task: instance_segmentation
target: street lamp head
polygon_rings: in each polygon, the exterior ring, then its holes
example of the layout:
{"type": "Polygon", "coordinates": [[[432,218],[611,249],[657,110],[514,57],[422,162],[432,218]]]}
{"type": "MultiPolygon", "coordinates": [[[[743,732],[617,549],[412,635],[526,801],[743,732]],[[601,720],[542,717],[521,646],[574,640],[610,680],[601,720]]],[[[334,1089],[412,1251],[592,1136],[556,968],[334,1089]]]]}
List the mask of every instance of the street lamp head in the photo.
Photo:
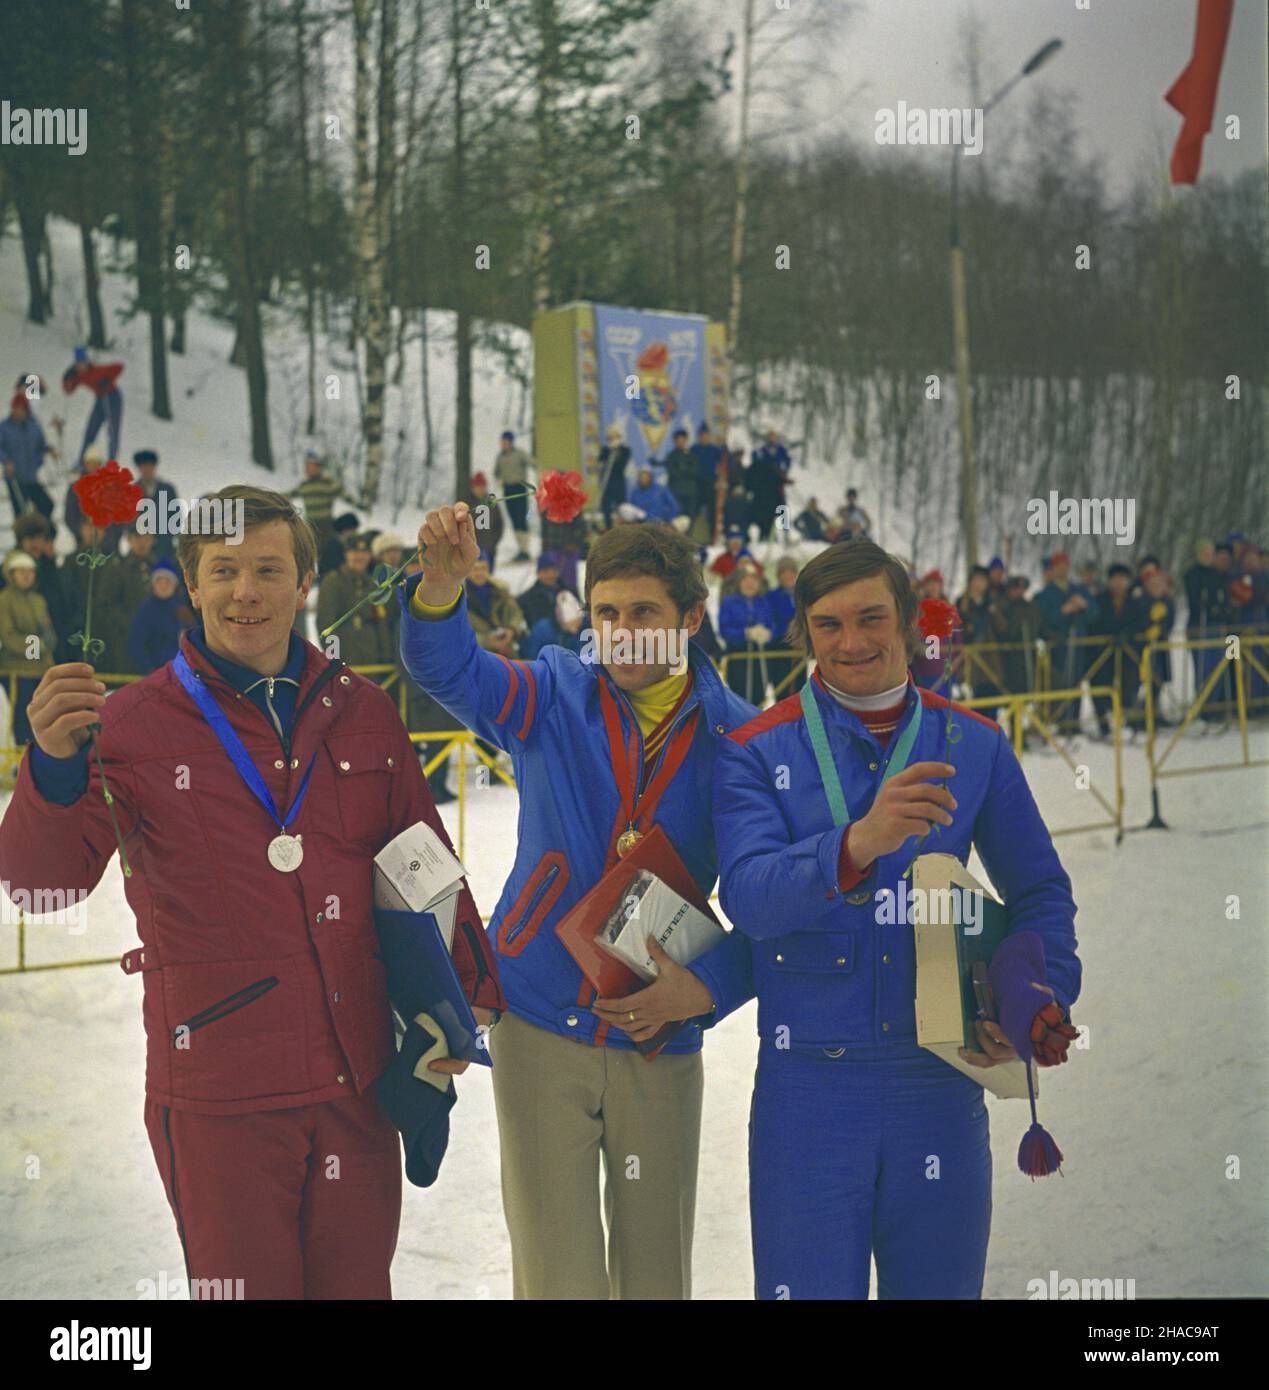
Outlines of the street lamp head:
{"type": "Polygon", "coordinates": [[[1063,46],[1063,40],[1055,38],[1050,40],[1035,53],[1022,68],[1022,76],[1029,76],[1038,69],[1063,46]]]}

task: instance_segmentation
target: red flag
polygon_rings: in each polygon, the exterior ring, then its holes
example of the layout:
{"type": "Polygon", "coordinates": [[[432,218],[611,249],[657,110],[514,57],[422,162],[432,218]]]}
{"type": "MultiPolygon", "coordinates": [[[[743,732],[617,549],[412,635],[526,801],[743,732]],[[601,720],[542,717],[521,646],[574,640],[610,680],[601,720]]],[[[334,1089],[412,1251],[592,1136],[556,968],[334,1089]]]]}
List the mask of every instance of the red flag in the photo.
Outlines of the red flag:
{"type": "Polygon", "coordinates": [[[1172,155],[1170,169],[1172,182],[1193,184],[1198,176],[1203,138],[1210,131],[1234,0],[1198,0],[1196,30],[1191,60],[1166,95],[1165,100],[1185,118],[1172,155]]]}

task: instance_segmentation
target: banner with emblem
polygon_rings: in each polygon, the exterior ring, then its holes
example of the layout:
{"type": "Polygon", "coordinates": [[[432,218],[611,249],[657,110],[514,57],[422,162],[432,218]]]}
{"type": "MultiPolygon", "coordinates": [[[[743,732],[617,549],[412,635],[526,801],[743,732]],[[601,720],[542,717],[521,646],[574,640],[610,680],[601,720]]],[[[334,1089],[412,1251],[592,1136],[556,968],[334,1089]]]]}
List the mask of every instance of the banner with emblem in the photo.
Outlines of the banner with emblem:
{"type": "Polygon", "coordinates": [[[706,317],[683,315],[596,305],[594,310],[599,379],[599,400],[604,436],[615,424],[622,432],[636,466],[663,460],[673,447],[673,430],[685,428],[692,443],[701,422],[708,422],[707,409],[706,317]]]}

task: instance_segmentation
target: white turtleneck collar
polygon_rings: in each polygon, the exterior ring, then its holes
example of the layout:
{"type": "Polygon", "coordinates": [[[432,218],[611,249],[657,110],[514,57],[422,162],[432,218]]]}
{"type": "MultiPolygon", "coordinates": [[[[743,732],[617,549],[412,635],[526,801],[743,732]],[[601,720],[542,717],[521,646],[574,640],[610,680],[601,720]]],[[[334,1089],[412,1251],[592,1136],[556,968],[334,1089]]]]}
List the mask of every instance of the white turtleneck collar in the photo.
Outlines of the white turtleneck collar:
{"type": "Polygon", "coordinates": [[[862,696],[849,694],[834,687],[824,679],[824,685],[827,690],[840,705],[856,711],[875,711],[891,708],[900,702],[906,694],[907,681],[887,691],[872,695],[862,696]]]}

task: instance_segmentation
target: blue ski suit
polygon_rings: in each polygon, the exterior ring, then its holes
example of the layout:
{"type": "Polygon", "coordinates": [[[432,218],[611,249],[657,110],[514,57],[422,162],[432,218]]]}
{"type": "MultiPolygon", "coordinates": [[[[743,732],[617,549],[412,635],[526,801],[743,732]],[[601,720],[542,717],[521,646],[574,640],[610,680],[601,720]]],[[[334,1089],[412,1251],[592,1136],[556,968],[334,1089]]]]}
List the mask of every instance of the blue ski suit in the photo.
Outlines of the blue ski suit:
{"type": "MultiPolygon", "coordinates": [[[[750,939],[761,1042],[750,1120],[750,1195],[756,1290],[758,1298],[867,1298],[873,1254],[882,1298],[978,1298],[981,1293],[991,1213],[991,1159],[982,1086],[916,1044],[914,932],[908,921],[893,925],[879,907],[886,889],[895,893],[916,846],[913,839],[876,861],[862,881],[842,892],[837,871],[845,826],[835,827],[797,695],[773,706],[721,741],[715,773],[714,818],[720,857],[720,902],[733,925],[750,939]]],[[[994,722],[957,705],[950,708],[962,737],[948,750],[948,701],[909,682],[900,731],[910,716],[921,720],[908,762],[947,761],[958,769],[948,784],[958,804],[953,820],[922,848],[967,860],[972,845],[1006,906],[1009,931],[1035,930],[1044,941],[1049,985],[1068,1013],[1080,985],[1071,887],[1009,742],[994,722]]],[[[885,773],[887,755],[859,718],[832,698],[817,674],[811,683],[852,819],[866,815],[885,773]]]]}

